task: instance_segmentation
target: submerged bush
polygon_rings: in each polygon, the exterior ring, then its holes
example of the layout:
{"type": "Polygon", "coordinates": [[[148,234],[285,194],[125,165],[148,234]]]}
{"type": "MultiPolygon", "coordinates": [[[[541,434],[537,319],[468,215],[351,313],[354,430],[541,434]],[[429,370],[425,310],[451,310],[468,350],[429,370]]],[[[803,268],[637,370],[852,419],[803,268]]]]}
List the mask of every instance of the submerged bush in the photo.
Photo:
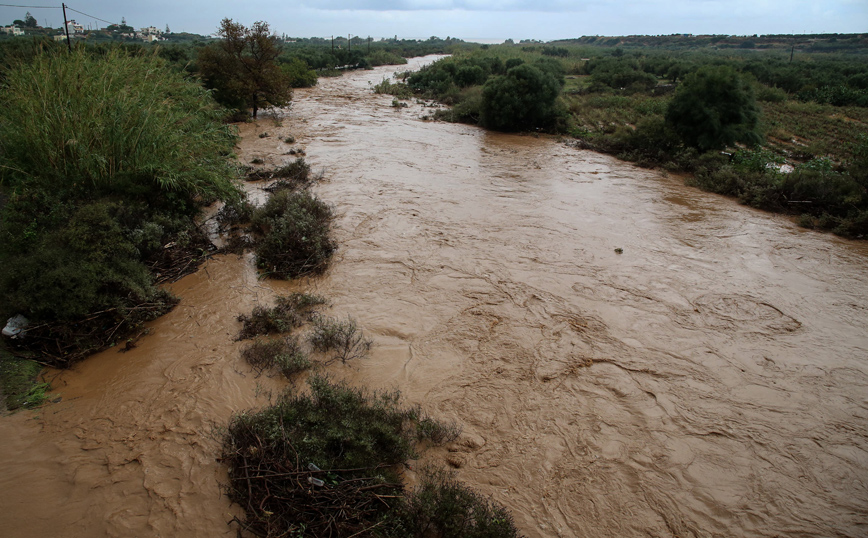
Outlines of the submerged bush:
{"type": "Polygon", "coordinates": [[[323,272],[336,246],[330,235],[330,223],[333,215],[330,207],[306,190],[294,192],[289,190],[280,190],[270,197],[262,208],[257,209],[253,216],[252,225],[262,236],[255,248],[258,267],[269,276],[285,279],[323,272]]]}
{"type": "Polygon", "coordinates": [[[406,496],[404,502],[398,511],[399,528],[402,534],[392,531],[392,536],[401,536],[451,538],[506,538],[515,537],[519,535],[509,511],[488,497],[479,494],[457,480],[453,472],[440,468],[429,466],[421,469],[419,484],[412,493],[406,496]]]}
{"type": "Polygon", "coordinates": [[[369,351],[372,344],[371,340],[366,338],[353,319],[349,318],[345,321],[333,318],[315,317],[313,331],[310,336],[310,341],[315,351],[334,353],[331,360],[340,360],[345,363],[349,360],[365,357],[369,351]]]}
{"type": "Polygon", "coordinates": [[[258,339],[242,351],[242,358],[260,373],[269,370],[278,370],[288,378],[310,368],[313,364],[301,348],[298,338],[293,336],[275,339],[258,339]]]}
{"type": "Polygon", "coordinates": [[[420,412],[417,407],[403,407],[399,392],[370,392],[330,381],[322,376],[309,379],[310,394],[288,390],[274,404],[260,411],[240,414],[231,420],[223,446],[223,461],[229,465],[229,498],[246,509],[246,519],[237,523],[260,537],[382,536],[426,538],[439,536],[458,537],[518,536],[506,510],[456,482],[449,473],[428,471],[423,474],[421,486],[415,493],[405,494],[401,478],[402,465],[418,455],[413,446],[422,433],[418,432],[420,412]]]}
{"type": "Polygon", "coordinates": [[[314,307],[327,303],[326,299],[320,296],[311,294],[295,292],[287,296],[278,296],[275,301],[275,306],[270,308],[259,305],[255,307],[250,315],[240,314],[237,319],[242,323],[242,329],[238,337],[239,340],[246,339],[259,335],[289,332],[293,329],[301,326],[304,322],[312,318],[314,307]]]}

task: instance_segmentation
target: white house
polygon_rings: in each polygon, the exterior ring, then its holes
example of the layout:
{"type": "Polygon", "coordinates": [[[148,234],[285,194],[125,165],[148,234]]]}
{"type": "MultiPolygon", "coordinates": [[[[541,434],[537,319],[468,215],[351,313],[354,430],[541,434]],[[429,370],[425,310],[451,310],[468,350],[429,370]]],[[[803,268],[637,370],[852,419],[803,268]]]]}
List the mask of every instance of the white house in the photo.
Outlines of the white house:
{"type": "Polygon", "coordinates": [[[84,26],[78,23],[74,20],[69,20],[67,23],[67,30],[70,35],[78,33],[84,33],[84,26]]]}
{"type": "Polygon", "coordinates": [[[4,33],[9,34],[15,36],[23,36],[25,31],[17,26],[11,25],[13,26],[4,27],[0,28],[4,33]]]}
{"type": "Polygon", "coordinates": [[[162,32],[154,26],[150,26],[150,27],[141,28],[141,33],[145,35],[158,35],[162,32]]]}

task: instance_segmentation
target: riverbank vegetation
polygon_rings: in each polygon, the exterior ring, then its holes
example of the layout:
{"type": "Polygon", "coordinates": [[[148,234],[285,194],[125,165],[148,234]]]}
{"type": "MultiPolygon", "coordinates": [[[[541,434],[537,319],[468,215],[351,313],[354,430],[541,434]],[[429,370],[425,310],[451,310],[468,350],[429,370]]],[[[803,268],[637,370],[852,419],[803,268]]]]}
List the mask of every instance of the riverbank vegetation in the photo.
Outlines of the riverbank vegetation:
{"type": "Polygon", "coordinates": [[[203,204],[239,198],[231,155],[236,138],[231,128],[222,123],[223,112],[202,87],[166,65],[166,61],[155,55],[130,54],[118,49],[99,55],[80,49],[70,52],[40,52],[29,61],[4,70],[0,98],[5,105],[0,112],[0,175],[3,197],[0,243],[0,293],[4,295],[0,316],[24,315],[30,322],[26,338],[15,341],[40,352],[41,360],[60,366],[138,334],[144,322],[168,311],[177,301],[157,285],[165,274],[176,276],[195,269],[210,245],[193,220],[203,204]]]}
{"type": "Polygon", "coordinates": [[[756,207],[800,215],[800,223],[851,237],[868,237],[868,202],[865,149],[868,118],[868,35],[756,36],[749,39],[732,36],[677,36],[579,39],[552,43],[510,43],[457,53],[408,76],[404,82],[380,87],[382,91],[403,97],[407,91],[452,106],[431,116],[436,119],[472,123],[502,131],[547,132],[565,135],[578,147],[610,153],[643,166],[691,173],[693,185],[731,196],[756,207]]]}

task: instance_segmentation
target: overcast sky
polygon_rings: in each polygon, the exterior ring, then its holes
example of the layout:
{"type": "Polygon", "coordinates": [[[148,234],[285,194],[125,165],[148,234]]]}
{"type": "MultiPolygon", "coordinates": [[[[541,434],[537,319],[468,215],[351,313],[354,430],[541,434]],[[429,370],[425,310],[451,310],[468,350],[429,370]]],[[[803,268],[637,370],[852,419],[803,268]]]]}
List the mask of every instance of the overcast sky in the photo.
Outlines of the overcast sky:
{"type": "MultiPolygon", "coordinates": [[[[106,26],[92,17],[118,22],[123,18],[133,27],[153,26],[208,35],[214,33],[222,18],[228,17],[246,25],[259,20],[267,21],[275,33],[301,37],[351,35],[379,37],[424,38],[431,36],[499,40],[509,38],[550,40],[591,35],[669,34],[676,33],[743,35],[780,33],[868,33],[868,0],[595,0],[372,0],[146,0],[123,2],[112,0],[70,0],[69,7],[93,17],[70,11],[67,16],[86,26],[106,26]]],[[[0,24],[8,24],[30,11],[42,26],[61,27],[63,18],[59,3],[56,9],[0,7],[0,24]]],[[[43,0],[0,0],[0,3],[46,6],[53,5],[43,0]]]]}

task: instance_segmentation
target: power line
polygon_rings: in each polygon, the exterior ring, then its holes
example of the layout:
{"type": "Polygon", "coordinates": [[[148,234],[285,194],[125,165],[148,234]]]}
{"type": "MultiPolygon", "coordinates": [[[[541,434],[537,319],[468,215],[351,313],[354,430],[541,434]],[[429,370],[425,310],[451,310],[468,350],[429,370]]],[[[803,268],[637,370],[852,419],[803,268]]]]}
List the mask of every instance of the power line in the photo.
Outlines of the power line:
{"type": "Polygon", "coordinates": [[[61,9],[60,7],[54,6],[36,6],[20,5],[0,4],[0,7],[16,7],[20,8],[41,9],[61,9]]]}
{"type": "Polygon", "coordinates": [[[66,6],[69,10],[94,19],[109,24],[115,25],[119,25],[118,23],[110,21],[105,20],[85,13],[74,9],[69,6],[66,6]]]}

